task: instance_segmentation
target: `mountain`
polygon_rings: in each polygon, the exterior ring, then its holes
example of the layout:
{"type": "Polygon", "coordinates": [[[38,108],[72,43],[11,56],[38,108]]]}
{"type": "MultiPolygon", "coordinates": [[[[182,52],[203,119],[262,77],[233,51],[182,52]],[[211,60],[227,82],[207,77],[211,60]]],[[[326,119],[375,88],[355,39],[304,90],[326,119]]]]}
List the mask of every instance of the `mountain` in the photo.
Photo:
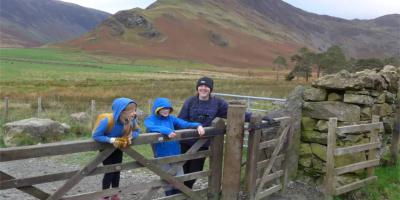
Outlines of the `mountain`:
{"type": "Polygon", "coordinates": [[[358,58],[369,57],[399,56],[399,28],[400,14],[394,14],[385,16],[371,20],[347,20],[330,16],[313,14],[294,7],[280,0],[159,0],[146,9],[134,9],[119,12],[104,21],[94,30],[88,34],[65,44],[66,47],[78,48],[90,51],[102,52],[136,58],[147,58],[182,59],[204,62],[220,66],[253,67],[270,66],[274,58],[278,55],[289,56],[302,46],[306,46],[316,51],[324,51],[332,45],[340,45],[349,56],[358,58]]]}
{"type": "Polygon", "coordinates": [[[0,47],[30,47],[39,46],[48,43],[63,41],[78,37],[94,28],[102,21],[107,18],[110,14],[100,11],[83,7],[73,4],[55,0],[0,0],[0,47]]]}

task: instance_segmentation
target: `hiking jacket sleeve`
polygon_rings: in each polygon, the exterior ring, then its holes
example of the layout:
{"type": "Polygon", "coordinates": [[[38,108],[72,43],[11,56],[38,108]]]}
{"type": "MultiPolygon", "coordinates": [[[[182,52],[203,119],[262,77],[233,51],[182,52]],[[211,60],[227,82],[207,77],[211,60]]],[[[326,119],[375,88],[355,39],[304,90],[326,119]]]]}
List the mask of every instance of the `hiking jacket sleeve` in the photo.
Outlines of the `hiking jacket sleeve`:
{"type": "Polygon", "coordinates": [[[165,126],[156,125],[152,119],[150,118],[146,118],[144,121],[145,126],[147,130],[147,132],[157,132],[167,136],[171,133],[175,131],[174,130],[165,126]]]}
{"type": "Polygon", "coordinates": [[[111,143],[110,140],[111,138],[107,136],[106,135],[107,130],[108,120],[107,118],[104,118],[99,124],[95,130],[94,131],[92,135],[92,137],[95,141],[105,143],[111,143]]]}
{"type": "MultiPolygon", "coordinates": [[[[218,111],[216,115],[216,117],[225,118],[227,118],[228,107],[228,103],[225,100],[219,99],[218,106],[219,104],[218,109],[218,111]]],[[[246,112],[245,115],[245,120],[246,122],[250,122],[250,121],[252,114],[251,112],[246,112]]]]}
{"type": "Polygon", "coordinates": [[[182,119],[178,118],[174,116],[171,116],[173,120],[174,126],[175,126],[180,129],[195,128],[196,128],[202,124],[195,122],[188,122],[182,119]]]}
{"type": "Polygon", "coordinates": [[[138,126],[138,124],[137,119],[133,119],[135,120],[132,120],[131,125],[132,123],[132,127],[137,127],[133,132],[132,130],[132,135],[131,133],[132,138],[137,138],[141,132],[141,130],[138,126]]]}

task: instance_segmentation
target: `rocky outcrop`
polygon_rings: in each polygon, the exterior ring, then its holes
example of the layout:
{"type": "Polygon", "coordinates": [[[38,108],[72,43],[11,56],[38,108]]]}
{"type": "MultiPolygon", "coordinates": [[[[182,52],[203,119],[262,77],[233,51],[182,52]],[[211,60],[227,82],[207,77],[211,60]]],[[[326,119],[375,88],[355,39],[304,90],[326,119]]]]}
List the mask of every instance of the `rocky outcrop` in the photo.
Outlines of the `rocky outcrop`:
{"type": "Polygon", "coordinates": [[[57,122],[50,119],[30,118],[31,119],[26,119],[18,121],[8,123],[4,125],[4,141],[5,145],[11,147],[11,146],[26,145],[48,142],[58,141],[64,134],[69,132],[70,128],[68,125],[57,122]]]}
{"type": "Polygon", "coordinates": [[[123,35],[126,31],[126,29],[130,29],[137,30],[137,34],[140,36],[150,39],[160,37],[161,33],[155,29],[151,22],[142,15],[136,11],[134,10],[129,10],[125,11],[121,11],[117,13],[112,17],[111,17],[103,22],[103,23],[111,29],[111,35],[115,36],[119,36],[123,35]]]}

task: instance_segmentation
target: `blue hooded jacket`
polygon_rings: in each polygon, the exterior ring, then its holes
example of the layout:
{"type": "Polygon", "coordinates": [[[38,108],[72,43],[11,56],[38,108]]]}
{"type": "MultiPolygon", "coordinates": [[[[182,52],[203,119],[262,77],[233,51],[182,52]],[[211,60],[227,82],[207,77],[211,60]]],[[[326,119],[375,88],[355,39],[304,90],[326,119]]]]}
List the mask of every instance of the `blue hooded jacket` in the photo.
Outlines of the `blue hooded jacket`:
{"type": "MultiPolygon", "coordinates": [[[[104,118],[99,124],[93,133],[92,137],[95,141],[105,143],[111,143],[110,140],[113,137],[120,137],[123,135],[123,131],[124,125],[120,122],[119,118],[122,111],[131,103],[137,103],[133,100],[128,98],[121,97],[123,98],[118,98],[113,101],[112,106],[113,113],[114,125],[111,131],[112,132],[107,132],[107,130],[108,118],[104,118]]],[[[139,129],[132,132],[132,137],[134,138],[138,137],[139,133],[140,133],[140,129],[139,129]]],[[[137,123],[137,119],[133,119],[131,122],[134,127],[137,123]]]]}
{"type": "MultiPolygon", "coordinates": [[[[157,113],[160,109],[165,108],[170,108],[172,112],[173,108],[168,98],[157,98],[154,102],[152,108],[152,114],[143,121],[148,132],[157,132],[167,136],[171,133],[175,131],[175,127],[179,129],[192,128],[196,128],[202,124],[199,123],[193,123],[187,122],[174,116],[170,114],[169,116],[165,117],[162,116],[157,113]]],[[[181,153],[180,149],[180,145],[178,141],[165,141],[167,142],[154,143],[153,147],[155,155],[155,157],[163,157],[168,156],[177,155],[181,153]]]]}

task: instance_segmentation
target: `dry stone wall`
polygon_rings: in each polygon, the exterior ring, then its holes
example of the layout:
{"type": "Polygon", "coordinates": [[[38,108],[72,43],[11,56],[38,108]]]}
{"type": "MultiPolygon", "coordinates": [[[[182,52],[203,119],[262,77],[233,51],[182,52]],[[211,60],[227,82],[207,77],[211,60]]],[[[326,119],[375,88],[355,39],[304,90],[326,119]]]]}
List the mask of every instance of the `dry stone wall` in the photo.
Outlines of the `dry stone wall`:
{"type": "MultiPolygon", "coordinates": [[[[388,151],[388,144],[393,131],[396,107],[399,98],[400,68],[388,65],[381,70],[366,70],[355,73],[350,73],[346,71],[342,71],[336,74],[324,76],[320,78],[313,83],[311,88],[307,88],[303,94],[303,98],[304,102],[303,106],[301,124],[301,137],[299,161],[299,176],[317,184],[321,184],[324,178],[325,170],[327,142],[328,122],[329,118],[334,117],[338,118],[338,126],[371,122],[372,115],[379,115],[381,120],[384,124],[384,132],[380,133],[380,138],[382,142],[381,155],[388,151]]],[[[369,141],[368,133],[360,133],[356,134],[349,134],[337,135],[337,146],[341,147],[364,143],[369,141]]],[[[341,156],[335,158],[335,167],[344,166],[355,162],[366,161],[367,155],[363,152],[354,154],[341,156]]],[[[339,184],[344,184],[357,178],[357,174],[351,174],[339,177],[339,184]]]]}

